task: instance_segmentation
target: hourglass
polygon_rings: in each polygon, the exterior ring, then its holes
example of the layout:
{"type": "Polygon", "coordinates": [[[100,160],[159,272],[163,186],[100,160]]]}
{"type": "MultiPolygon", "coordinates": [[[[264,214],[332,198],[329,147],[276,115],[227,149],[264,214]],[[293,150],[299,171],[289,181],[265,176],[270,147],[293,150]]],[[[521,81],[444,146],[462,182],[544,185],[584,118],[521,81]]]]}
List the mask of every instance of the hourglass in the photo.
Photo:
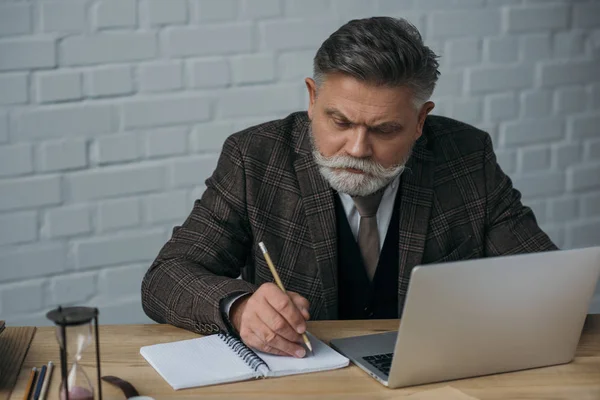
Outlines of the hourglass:
{"type": "Polygon", "coordinates": [[[99,346],[98,321],[98,309],[85,307],[60,307],[47,313],[47,317],[57,325],[56,334],[60,350],[61,374],[62,379],[59,390],[59,400],[94,400],[94,388],[82,364],[83,353],[92,341],[92,319],[94,322],[96,350],[96,362],[98,385],[98,398],[102,400],[99,346]],[[70,359],[70,368],[68,367],[70,359]]]}

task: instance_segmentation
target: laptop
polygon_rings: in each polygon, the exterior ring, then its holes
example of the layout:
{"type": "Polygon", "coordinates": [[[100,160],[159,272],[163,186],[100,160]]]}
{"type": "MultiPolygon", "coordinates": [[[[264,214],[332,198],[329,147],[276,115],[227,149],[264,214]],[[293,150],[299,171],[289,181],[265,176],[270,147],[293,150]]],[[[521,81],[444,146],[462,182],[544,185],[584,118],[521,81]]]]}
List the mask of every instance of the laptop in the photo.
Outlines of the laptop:
{"type": "Polygon", "coordinates": [[[573,359],[600,272],[600,246],[581,249],[524,254],[419,266],[413,269],[398,331],[385,333],[331,340],[331,346],[385,386],[396,388],[567,363],[573,359]]]}

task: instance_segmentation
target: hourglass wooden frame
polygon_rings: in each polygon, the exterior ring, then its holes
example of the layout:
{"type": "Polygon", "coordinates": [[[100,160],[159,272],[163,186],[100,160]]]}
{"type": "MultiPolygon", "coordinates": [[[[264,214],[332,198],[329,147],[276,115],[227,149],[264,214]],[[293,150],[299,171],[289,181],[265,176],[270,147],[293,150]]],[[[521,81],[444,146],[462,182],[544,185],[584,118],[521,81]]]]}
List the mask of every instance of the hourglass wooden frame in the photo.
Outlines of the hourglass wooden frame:
{"type": "Polygon", "coordinates": [[[61,376],[61,383],[64,387],[65,396],[65,400],[69,400],[68,375],[67,344],[68,342],[67,337],[66,328],[70,326],[76,326],[90,323],[93,318],[94,322],[97,381],[98,394],[99,400],[103,400],[102,394],[100,357],[99,342],[98,316],[99,312],[98,308],[83,307],[60,307],[47,313],[47,317],[57,325],[61,331],[62,343],[59,340],[60,354],[61,376]],[[76,315],[80,318],[66,318],[64,314],[76,315]]]}

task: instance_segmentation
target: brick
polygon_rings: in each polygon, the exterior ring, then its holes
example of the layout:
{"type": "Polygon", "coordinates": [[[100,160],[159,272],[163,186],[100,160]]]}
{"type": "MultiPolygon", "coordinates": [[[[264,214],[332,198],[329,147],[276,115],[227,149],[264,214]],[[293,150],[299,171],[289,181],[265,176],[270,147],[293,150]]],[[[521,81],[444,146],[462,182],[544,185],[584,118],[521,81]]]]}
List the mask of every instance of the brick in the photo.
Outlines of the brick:
{"type": "Polygon", "coordinates": [[[27,74],[15,73],[13,74],[0,74],[0,105],[21,104],[28,102],[28,93],[27,74]]]}
{"type": "Polygon", "coordinates": [[[4,4],[0,6],[0,36],[19,35],[31,32],[32,26],[31,9],[29,4],[4,4]]]}
{"type": "Polygon", "coordinates": [[[590,162],[600,162],[600,137],[597,139],[589,140],[586,142],[585,149],[585,159],[590,162]]]}
{"type": "MultiPolygon", "coordinates": [[[[313,19],[315,15],[330,15],[333,13],[331,1],[329,0],[285,0],[284,10],[286,17],[301,18],[307,18],[312,17],[313,19]]],[[[248,1],[253,2],[253,0],[248,1]]]]}
{"type": "Polygon", "coordinates": [[[552,51],[551,37],[549,33],[544,33],[540,34],[535,34],[519,35],[519,56],[520,60],[528,62],[533,62],[535,63],[551,57],[552,51]]]}
{"type": "Polygon", "coordinates": [[[147,157],[161,157],[184,154],[187,150],[187,144],[188,130],[184,128],[169,128],[150,131],[145,134],[145,153],[147,157]]]}
{"type": "Polygon", "coordinates": [[[0,215],[0,245],[5,245],[36,241],[37,237],[37,212],[29,211],[27,212],[20,212],[0,215]]]}
{"type": "Polygon", "coordinates": [[[585,219],[592,217],[600,216],[600,191],[599,193],[583,194],[581,200],[582,205],[581,210],[581,217],[585,219]]]}
{"type": "Polygon", "coordinates": [[[164,47],[169,56],[175,57],[184,56],[231,54],[241,52],[249,52],[253,50],[253,37],[254,37],[252,25],[244,23],[245,24],[222,24],[192,28],[188,27],[170,27],[165,29],[165,40],[164,47]]]}
{"type": "Polygon", "coordinates": [[[236,0],[197,0],[198,18],[200,22],[232,20],[236,18],[238,3],[236,0]]]}
{"type": "Polygon", "coordinates": [[[555,96],[555,109],[557,112],[566,114],[575,113],[585,110],[587,105],[585,88],[579,87],[562,87],[556,89],[555,96]]]}
{"type": "Polygon", "coordinates": [[[29,173],[33,171],[33,157],[32,146],[29,144],[14,144],[16,145],[0,146],[0,177],[21,175],[29,173]]]}
{"type": "Polygon", "coordinates": [[[538,223],[543,226],[547,220],[547,203],[545,199],[535,201],[529,200],[524,201],[525,205],[531,208],[538,223]]]}
{"type": "Polygon", "coordinates": [[[544,64],[540,65],[541,75],[541,81],[542,85],[547,86],[571,84],[585,84],[596,79],[598,70],[600,70],[600,60],[586,61],[577,61],[571,60],[566,63],[563,61],[544,64]]]}
{"type": "Polygon", "coordinates": [[[15,140],[45,139],[58,137],[87,136],[92,136],[112,132],[112,114],[110,105],[94,105],[84,104],[84,105],[52,106],[24,111],[19,117],[15,123],[15,140]]]}
{"type": "Polygon", "coordinates": [[[0,71],[9,70],[39,68],[50,68],[56,66],[55,42],[51,39],[39,38],[34,39],[28,38],[18,38],[20,39],[0,40],[0,54],[3,54],[0,58],[0,71]]]}
{"type": "Polygon", "coordinates": [[[120,235],[111,235],[108,237],[96,237],[89,239],[80,240],[74,242],[74,246],[78,269],[82,269],[136,262],[149,261],[154,259],[158,251],[164,244],[164,237],[162,231],[148,231],[148,232],[124,234],[120,235]]]}
{"type": "Polygon", "coordinates": [[[108,304],[99,304],[99,311],[103,317],[104,324],[150,324],[154,322],[148,318],[142,308],[141,302],[139,296],[130,296],[124,299],[120,299],[116,301],[112,298],[107,299],[108,304]]]}
{"type": "Polygon", "coordinates": [[[0,110],[0,143],[3,143],[8,141],[9,137],[9,123],[8,114],[4,111],[0,110]]]}
{"type": "Polygon", "coordinates": [[[362,0],[332,0],[335,14],[343,20],[348,20],[356,18],[362,18],[366,15],[371,15],[375,14],[376,10],[376,5],[373,1],[366,2],[362,0]]]}
{"type": "Polygon", "coordinates": [[[141,220],[140,213],[140,207],[138,199],[132,198],[126,199],[110,200],[99,203],[98,216],[98,229],[102,232],[118,229],[134,227],[140,224],[141,220]]]}
{"type": "Polygon", "coordinates": [[[481,100],[474,98],[469,99],[457,99],[451,103],[452,111],[452,117],[458,119],[466,123],[475,124],[481,121],[482,109],[481,100]]]}
{"type": "Polygon", "coordinates": [[[570,240],[568,242],[569,248],[576,248],[594,246],[598,245],[598,239],[600,236],[600,219],[590,221],[582,222],[567,227],[567,234],[570,240]]]}
{"type": "Polygon", "coordinates": [[[471,93],[480,93],[505,90],[514,89],[521,89],[531,87],[533,84],[534,73],[533,68],[526,66],[503,66],[501,67],[479,67],[471,69],[467,75],[468,88],[471,93]]]}
{"type": "Polygon", "coordinates": [[[422,9],[435,9],[446,8],[450,9],[457,8],[465,8],[478,7],[484,5],[484,0],[416,0],[414,3],[414,7],[422,9]]]}
{"type": "Polygon", "coordinates": [[[501,23],[501,15],[499,10],[489,9],[490,10],[440,11],[434,11],[430,13],[429,28],[427,38],[445,38],[459,36],[488,36],[500,33],[501,23]],[[464,22],[469,20],[469,24],[464,22]]]}
{"type": "Polygon", "coordinates": [[[83,32],[86,24],[86,6],[85,2],[64,1],[46,2],[41,4],[40,12],[42,24],[42,28],[44,32],[83,32]]]}
{"type": "Polygon", "coordinates": [[[87,166],[87,154],[86,141],[82,139],[61,139],[41,143],[37,155],[39,161],[38,164],[42,172],[48,172],[82,168],[87,166]]]}
{"type": "Polygon", "coordinates": [[[453,73],[447,73],[441,76],[436,85],[433,96],[458,96],[462,93],[463,89],[463,72],[453,73]]]}
{"type": "Polygon", "coordinates": [[[140,265],[130,265],[122,267],[110,268],[100,271],[98,284],[99,290],[102,296],[117,297],[131,295],[133,291],[133,288],[139,288],[143,278],[150,265],[142,264],[140,265]]]}
{"type": "Polygon", "coordinates": [[[316,53],[312,51],[300,51],[284,52],[279,55],[278,62],[278,75],[280,80],[287,81],[296,81],[304,79],[304,78],[313,76],[313,59],[316,53]]]}
{"type": "Polygon", "coordinates": [[[564,29],[568,27],[569,9],[567,5],[552,4],[550,5],[537,5],[518,7],[510,7],[506,9],[507,26],[508,32],[522,32],[541,31],[555,29],[564,29]]]}
{"type": "Polygon", "coordinates": [[[226,59],[217,58],[217,59],[198,60],[190,62],[189,66],[191,77],[191,85],[195,88],[212,88],[229,86],[231,79],[230,67],[226,59]]]}
{"type": "Polygon", "coordinates": [[[276,86],[263,86],[259,88],[243,88],[230,90],[221,94],[220,103],[220,111],[222,117],[256,116],[281,112],[290,112],[295,111],[304,107],[303,98],[299,85],[278,85],[276,86]]]}
{"type": "Polygon", "coordinates": [[[567,173],[567,182],[569,191],[573,192],[577,192],[589,190],[595,190],[600,189],[600,162],[595,164],[592,164],[572,167],[567,173]]]}
{"type": "Polygon", "coordinates": [[[504,139],[504,143],[508,146],[517,146],[539,142],[547,142],[560,139],[564,136],[564,120],[559,117],[551,117],[549,118],[524,120],[507,122],[501,126],[501,135],[504,139]]]}
{"type": "Polygon", "coordinates": [[[600,21],[598,17],[600,14],[600,4],[592,2],[592,3],[573,4],[573,26],[576,28],[589,28],[596,27],[600,26],[600,21]]]}
{"type": "Polygon", "coordinates": [[[380,15],[391,14],[398,14],[403,12],[414,7],[414,0],[377,0],[377,10],[380,15]]]}
{"type": "Polygon", "coordinates": [[[530,118],[533,117],[541,117],[549,115],[552,110],[552,92],[540,90],[538,91],[526,91],[521,93],[521,109],[524,115],[530,118]]]}
{"type": "Polygon", "coordinates": [[[145,92],[159,92],[177,90],[183,87],[182,65],[177,62],[166,61],[168,62],[158,62],[142,64],[139,67],[139,75],[138,75],[140,91],[145,92]]]}
{"type": "Polygon", "coordinates": [[[504,93],[500,94],[494,94],[486,96],[484,100],[485,114],[486,120],[497,122],[514,119],[516,117],[518,112],[517,107],[517,101],[514,95],[510,93],[504,93]]]}
{"type": "Polygon", "coordinates": [[[281,15],[282,11],[281,2],[280,0],[242,0],[240,15],[242,19],[257,19],[277,17],[281,15]]]}
{"type": "Polygon", "coordinates": [[[120,134],[101,137],[96,140],[95,152],[93,154],[95,159],[100,165],[114,163],[130,161],[138,159],[140,154],[138,143],[138,136],[134,133],[120,133],[120,134]]]}
{"type": "Polygon", "coordinates": [[[446,41],[445,53],[450,67],[463,67],[478,64],[481,60],[481,43],[479,39],[475,38],[458,38],[446,41]]]}
{"type": "Polygon", "coordinates": [[[22,246],[17,248],[4,250],[0,253],[0,265],[2,265],[2,274],[0,274],[0,282],[26,279],[63,272],[67,269],[67,250],[63,244],[37,244],[22,246]]]}
{"type": "Polygon", "coordinates": [[[60,45],[62,64],[69,66],[88,65],[121,62],[144,60],[155,57],[157,52],[156,37],[154,33],[148,33],[130,32],[124,33],[106,32],[100,34],[85,36],[74,36],[65,38],[60,45]]]}
{"type": "Polygon", "coordinates": [[[86,95],[93,97],[105,97],[132,94],[134,90],[132,71],[130,67],[126,66],[110,66],[106,67],[100,67],[86,73],[85,78],[86,95]]]}
{"type": "Polygon", "coordinates": [[[552,158],[555,162],[555,166],[560,170],[564,170],[568,167],[578,164],[582,161],[582,156],[581,147],[579,143],[560,143],[554,145],[552,149],[552,158]]]}
{"type": "Polygon", "coordinates": [[[191,144],[193,152],[217,151],[221,149],[224,142],[234,131],[233,124],[228,122],[215,122],[217,123],[202,124],[196,125],[191,136],[191,144]]]}
{"type": "Polygon", "coordinates": [[[583,32],[572,31],[568,32],[557,32],[554,37],[554,53],[555,57],[564,58],[568,58],[576,56],[583,55],[584,51],[585,39],[583,32]]]}
{"type": "Polygon", "coordinates": [[[591,138],[595,138],[599,137],[600,114],[596,115],[587,115],[577,116],[577,115],[569,117],[567,124],[568,136],[573,139],[591,138]]]}
{"type": "Polygon", "coordinates": [[[275,60],[273,54],[253,54],[251,55],[244,55],[233,58],[231,62],[233,75],[233,79],[236,84],[242,84],[265,83],[275,81],[275,60]]]}
{"type": "Polygon", "coordinates": [[[202,156],[198,156],[179,159],[170,165],[169,174],[169,180],[172,186],[177,187],[185,187],[203,185],[205,181],[213,172],[217,164],[218,159],[218,155],[204,155],[202,156]]]}
{"type": "Polygon", "coordinates": [[[59,276],[52,278],[49,284],[49,288],[51,295],[52,306],[64,305],[77,305],[83,303],[93,297],[97,292],[97,275],[94,273],[77,273],[59,276]]]}
{"type": "Polygon", "coordinates": [[[170,192],[147,196],[144,198],[145,206],[145,214],[148,222],[152,224],[167,222],[175,222],[182,223],[183,221],[190,211],[187,206],[187,192],[182,190],[178,191],[170,192]]]}
{"type": "Polygon", "coordinates": [[[502,169],[505,173],[510,174],[517,171],[517,150],[512,150],[500,149],[495,151],[496,156],[498,164],[500,165],[502,169]]]}
{"type": "Polygon", "coordinates": [[[484,39],[484,50],[487,60],[493,63],[512,63],[517,61],[518,57],[518,38],[513,36],[504,36],[502,37],[493,37],[484,39]]]}
{"type": "Polygon", "coordinates": [[[522,193],[524,198],[531,198],[542,197],[561,194],[565,192],[565,176],[563,173],[549,172],[544,172],[517,176],[513,178],[514,187],[518,189],[522,193]]]}
{"type": "Polygon", "coordinates": [[[189,200],[190,207],[188,208],[192,208],[196,200],[201,199],[204,192],[205,192],[206,188],[205,186],[195,186],[191,191],[191,192],[189,200]]]}
{"type": "Polygon", "coordinates": [[[579,203],[577,198],[561,198],[557,199],[549,199],[549,214],[551,221],[559,223],[569,222],[578,219],[579,211],[579,203]]]}
{"type": "Polygon", "coordinates": [[[264,41],[266,50],[284,50],[307,49],[313,49],[320,45],[326,38],[340,27],[336,20],[318,20],[286,21],[278,20],[280,21],[265,21],[262,25],[262,34],[264,41]]]}
{"type": "Polygon", "coordinates": [[[137,23],[137,19],[136,0],[103,0],[95,5],[93,12],[94,23],[97,28],[122,28],[135,27],[137,23]]]}
{"type": "Polygon", "coordinates": [[[71,191],[71,195],[74,201],[92,200],[125,195],[150,192],[162,189],[164,180],[164,169],[159,166],[139,166],[118,167],[109,167],[97,170],[92,170],[70,174],[66,178],[71,191]]]}
{"type": "Polygon", "coordinates": [[[82,99],[82,78],[80,73],[68,71],[60,71],[58,72],[45,72],[37,74],[36,78],[37,96],[37,101],[43,103],[82,99]]]}
{"type": "Polygon", "coordinates": [[[525,173],[536,171],[550,169],[550,146],[542,146],[540,147],[525,147],[519,149],[519,159],[520,171],[525,173]]]}
{"type": "Polygon", "coordinates": [[[187,22],[187,14],[188,16],[187,4],[185,0],[170,0],[168,3],[163,0],[148,0],[147,2],[148,18],[151,25],[182,24],[187,22]]]}
{"type": "Polygon", "coordinates": [[[600,108],[600,82],[590,85],[591,105],[593,107],[600,108]]]}
{"type": "Polygon", "coordinates": [[[144,100],[134,101],[123,104],[123,108],[124,128],[130,128],[151,127],[160,125],[179,124],[185,124],[205,121],[210,118],[210,100],[204,97],[189,95],[176,97],[162,97],[158,99],[144,100]]]}
{"type": "Polygon", "coordinates": [[[54,238],[73,236],[91,232],[91,227],[90,212],[88,207],[84,205],[76,205],[72,206],[66,206],[48,210],[45,217],[45,225],[41,230],[47,237],[54,238]]]}
{"type": "Polygon", "coordinates": [[[57,176],[43,176],[41,177],[22,178],[11,180],[6,180],[0,181],[0,193],[3,193],[0,197],[0,211],[21,209],[26,208],[33,208],[43,206],[55,205],[61,202],[60,178],[57,176]]]}
{"type": "Polygon", "coordinates": [[[33,281],[23,282],[0,286],[0,302],[3,306],[3,315],[11,315],[30,312],[42,309],[44,305],[45,281],[43,280],[35,280],[33,281]]]}

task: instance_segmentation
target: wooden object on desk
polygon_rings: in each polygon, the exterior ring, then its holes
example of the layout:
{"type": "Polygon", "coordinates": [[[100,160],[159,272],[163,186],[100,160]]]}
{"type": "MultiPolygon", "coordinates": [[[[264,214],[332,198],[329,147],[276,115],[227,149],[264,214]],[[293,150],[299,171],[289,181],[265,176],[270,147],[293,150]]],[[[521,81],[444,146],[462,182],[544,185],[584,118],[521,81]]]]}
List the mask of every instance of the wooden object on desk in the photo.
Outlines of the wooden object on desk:
{"type": "MultiPolygon", "coordinates": [[[[450,386],[480,400],[521,398],[540,399],[600,399],[600,315],[588,316],[574,361],[568,364],[466,379],[392,390],[386,388],[355,366],[326,372],[244,382],[192,389],[174,391],[139,354],[140,346],[194,338],[196,334],[166,325],[117,325],[100,327],[102,371],[103,375],[114,375],[131,382],[142,395],[152,396],[157,399],[234,399],[238,398],[260,400],[296,398],[309,399],[385,399],[400,398],[416,392],[450,386]]],[[[398,320],[371,320],[367,321],[323,321],[309,322],[308,327],[311,333],[326,341],[336,338],[396,330],[398,326],[398,320]]],[[[29,372],[33,366],[43,365],[51,359],[56,364],[59,360],[54,328],[39,328],[20,373],[16,387],[11,399],[21,399],[29,372]]],[[[95,376],[93,346],[88,347],[82,361],[89,376],[95,376]]],[[[123,394],[108,384],[103,384],[104,399],[121,399],[123,394]]],[[[59,374],[54,374],[48,399],[58,399],[59,374]]]]}
{"type": "MultiPolygon", "coordinates": [[[[0,400],[5,400],[9,398],[17,380],[18,375],[22,372],[22,366],[35,333],[36,327],[7,327],[0,336],[0,400]]],[[[32,367],[28,367],[30,372],[32,367]]]]}

